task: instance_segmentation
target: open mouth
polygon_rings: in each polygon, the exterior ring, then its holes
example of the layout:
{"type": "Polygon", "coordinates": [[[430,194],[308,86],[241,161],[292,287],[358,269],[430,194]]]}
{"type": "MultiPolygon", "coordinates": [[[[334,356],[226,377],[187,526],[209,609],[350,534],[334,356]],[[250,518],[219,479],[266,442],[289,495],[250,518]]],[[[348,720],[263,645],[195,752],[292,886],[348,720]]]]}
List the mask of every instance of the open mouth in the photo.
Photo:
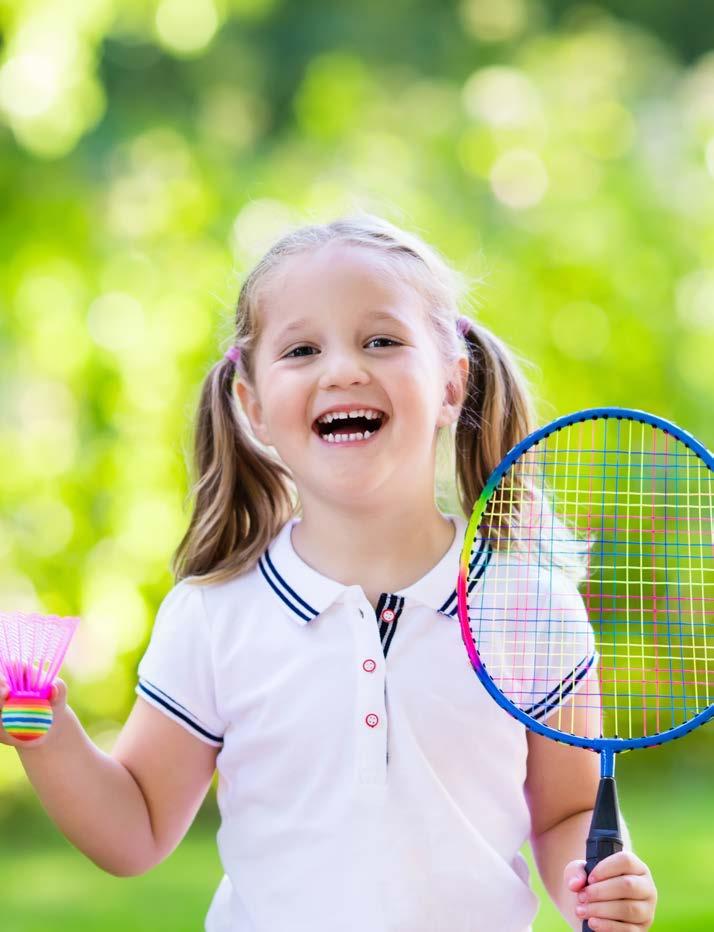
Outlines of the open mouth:
{"type": "Polygon", "coordinates": [[[322,439],[330,443],[340,443],[354,441],[367,440],[381,429],[387,419],[387,415],[374,409],[367,409],[349,413],[343,412],[326,415],[314,422],[313,429],[322,439]]]}

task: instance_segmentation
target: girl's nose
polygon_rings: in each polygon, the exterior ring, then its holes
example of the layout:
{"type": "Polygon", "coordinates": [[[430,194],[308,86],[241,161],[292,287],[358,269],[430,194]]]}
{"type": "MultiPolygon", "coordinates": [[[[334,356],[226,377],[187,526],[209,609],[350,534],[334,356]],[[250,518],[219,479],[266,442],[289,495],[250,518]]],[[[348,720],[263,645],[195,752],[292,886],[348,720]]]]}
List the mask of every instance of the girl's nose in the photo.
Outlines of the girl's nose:
{"type": "Polygon", "coordinates": [[[320,377],[319,384],[321,388],[342,387],[358,384],[366,384],[370,377],[364,363],[357,353],[350,351],[334,351],[323,355],[323,371],[320,377]]]}

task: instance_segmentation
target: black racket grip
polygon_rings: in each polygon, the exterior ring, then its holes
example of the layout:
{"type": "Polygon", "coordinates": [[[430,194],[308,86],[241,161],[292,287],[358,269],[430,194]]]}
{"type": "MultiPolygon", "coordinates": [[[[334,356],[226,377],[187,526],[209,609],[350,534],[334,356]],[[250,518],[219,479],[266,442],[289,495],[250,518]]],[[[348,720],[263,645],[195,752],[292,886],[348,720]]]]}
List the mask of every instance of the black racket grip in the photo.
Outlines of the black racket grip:
{"type": "MultiPolygon", "coordinates": [[[[623,843],[617,832],[599,831],[598,837],[590,836],[587,841],[586,850],[586,876],[588,876],[598,863],[607,857],[622,850],[623,848],[623,843]]],[[[582,932],[592,932],[586,919],[582,924],[582,932]]]]}
{"type": "MultiPolygon", "coordinates": [[[[620,852],[623,848],[619,820],[619,815],[615,782],[613,777],[603,777],[601,779],[589,834],[586,843],[586,879],[597,864],[614,853],[620,852]]],[[[582,924],[582,932],[592,932],[586,919],[582,924]]]]}

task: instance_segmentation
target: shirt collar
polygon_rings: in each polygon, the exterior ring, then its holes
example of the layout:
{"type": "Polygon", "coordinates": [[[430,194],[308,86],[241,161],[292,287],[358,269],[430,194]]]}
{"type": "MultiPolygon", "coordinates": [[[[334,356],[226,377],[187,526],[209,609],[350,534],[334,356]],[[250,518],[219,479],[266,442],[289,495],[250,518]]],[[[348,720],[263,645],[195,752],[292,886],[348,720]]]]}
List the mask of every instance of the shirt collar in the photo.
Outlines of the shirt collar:
{"type": "MultiPolygon", "coordinates": [[[[362,594],[361,586],[347,586],[321,574],[302,560],[294,550],[291,539],[292,528],[300,520],[295,518],[288,521],[258,561],[258,568],[271,592],[281,605],[296,622],[304,624],[314,619],[340,598],[356,597],[362,594]]],[[[467,525],[465,518],[459,515],[446,514],[456,527],[453,542],[442,559],[418,581],[394,594],[409,601],[419,602],[448,617],[455,617],[457,612],[456,582],[459,566],[459,560],[467,525]]],[[[483,541],[472,556],[470,578],[473,585],[485,568],[491,554],[483,541]]]]}

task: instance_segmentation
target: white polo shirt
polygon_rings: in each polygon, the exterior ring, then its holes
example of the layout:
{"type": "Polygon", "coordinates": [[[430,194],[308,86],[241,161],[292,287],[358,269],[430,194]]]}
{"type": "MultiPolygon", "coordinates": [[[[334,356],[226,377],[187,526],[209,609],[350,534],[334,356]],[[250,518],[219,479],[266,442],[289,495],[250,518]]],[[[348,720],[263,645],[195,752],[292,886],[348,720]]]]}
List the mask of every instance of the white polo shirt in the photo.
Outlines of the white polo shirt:
{"type": "MultiPolygon", "coordinates": [[[[421,580],[398,593],[382,593],[376,614],[359,585],[345,586],[313,570],[293,551],[289,521],[253,570],[224,583],[201,586],[184,579],[170,591],[160,607],[150,643],[138,669],[137,694],[167,714],[201,740],[218,747],[219,852],[225,873],[206,917],[207,932],[527,932],[538,906],[519,850],[529,835],[530,819],[523,792],[527,753],[526,730],[493,702],[473,672],[461,640],[455,586],[466,521],[462,516],[447,515],[455,525],[454,541],[446,554],[421,580]]],[[[475,572],[483,571],[489,557],[483,548],[472,560],[475,572]]]]}

